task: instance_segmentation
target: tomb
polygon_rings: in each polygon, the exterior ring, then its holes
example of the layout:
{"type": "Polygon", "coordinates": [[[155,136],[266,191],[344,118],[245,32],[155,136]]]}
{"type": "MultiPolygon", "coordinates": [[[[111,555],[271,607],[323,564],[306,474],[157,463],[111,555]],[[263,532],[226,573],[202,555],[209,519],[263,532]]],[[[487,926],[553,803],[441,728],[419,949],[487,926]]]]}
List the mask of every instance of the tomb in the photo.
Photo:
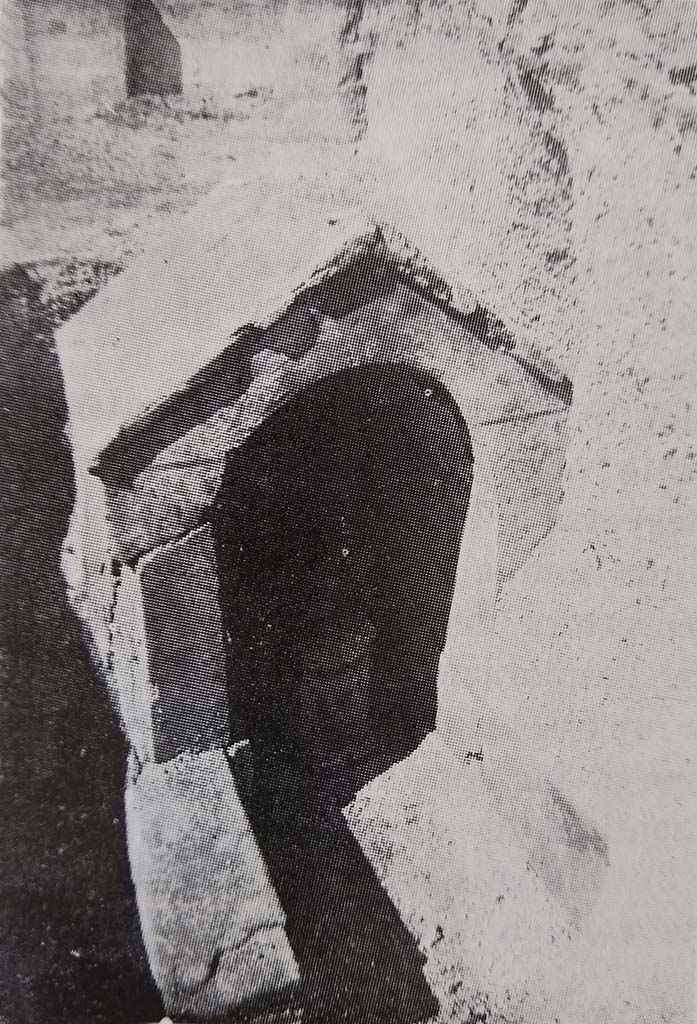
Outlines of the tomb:
{"type": "MultiPolygon", "coordinates": [[[[229,816],[217,824],[212,803],[208,857],[222,863],[231,821],[248,834],[239,792],[242,751],[252,750],[253,770],[273,780],[279,765],[296,779],[290,789],[339,808],[371,779],[411,753],[434,728],[448,686],[463,685],[439,671],[442,651],[475,650],[491,623],[496,593],[554,526],[561,498],[571,383],[557,367],[519,343],[466,289],[466,268],[442,265],[380,220],[255,181],[224,183],[150,253],[133,262],[60,330],[57,341],[65,382],[76,476],[76,502],[62,561],[68,592],[133,750],[128,782],[129,830],[141,865],[158,861],[144,847],[154,815],[177,832],[157,840],[182,851],[168,862],[169,880],[133,865],[144,935],[161,987],[189,993],[183,1003],[170,998],[167,1011],[210,1016],[241,1006],[247,997],[288,991],[294,976],[291,950],[282,946],[283,918],[261,860],[254,861],[260,898],[245,910],[253,952],[268,948],[259,979],[237,994],[229,978],[217,986],[209,964],[238,962],[239,939],[225,930],[173,950],[167,936],[203,917],[185,902],[203,899],[187,885],[187,852],[201,846],[187,838],[188,800],[205,768],[207,784],[223,792],[229,816]],[[183,892],[179,918],[162,930],[164,892],[183,892]],[[174,805],[163,818],[162,792],[174,805]]],[[[239,894],[221,878],[206,894],[216,924],[234,918],[239,894]]]]}

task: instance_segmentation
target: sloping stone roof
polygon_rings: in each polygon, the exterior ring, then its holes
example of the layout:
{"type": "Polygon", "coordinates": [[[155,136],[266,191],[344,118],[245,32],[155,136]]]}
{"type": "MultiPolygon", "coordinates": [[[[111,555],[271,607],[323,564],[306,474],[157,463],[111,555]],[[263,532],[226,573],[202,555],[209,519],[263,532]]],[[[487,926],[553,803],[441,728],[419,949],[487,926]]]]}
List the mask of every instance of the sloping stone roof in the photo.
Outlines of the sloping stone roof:
{"type": "Polygon", "coordinates": [[[213,361],[242,348],[251,328],[258,339],[303,305],[311,307],[322,290],[353,275],[352,285],[355,302],[397,277],[419,291],[489,348],[505,351],[544,391],[568,405],[572,391],[570,381],[541,354],[520,347],[494,315],[483,309],[462,282],[467,268],[438,268],[395,229],[370,219],[358,208],[336,210],[321,201],[315,207],[261,183],[228,181],[213,192],[151,252],[137,260],[59,331],[58,346],[67,390],[73,444],[80,459],[92,464],[110,444],[139,437],[144,413],[181,392],[213,361]]]}

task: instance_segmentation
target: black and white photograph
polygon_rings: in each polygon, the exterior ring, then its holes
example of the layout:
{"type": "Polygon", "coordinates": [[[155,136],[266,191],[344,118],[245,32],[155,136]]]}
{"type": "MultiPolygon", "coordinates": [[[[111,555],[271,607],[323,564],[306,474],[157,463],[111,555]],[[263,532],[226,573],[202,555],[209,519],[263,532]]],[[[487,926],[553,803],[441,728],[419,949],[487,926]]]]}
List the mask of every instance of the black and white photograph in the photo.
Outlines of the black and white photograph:
{"type": "Polygon", "coordinates": [[[694,1024],[697,1014],[697,8],[696,0],[0,0],[0,1024],[694,1024]]]}

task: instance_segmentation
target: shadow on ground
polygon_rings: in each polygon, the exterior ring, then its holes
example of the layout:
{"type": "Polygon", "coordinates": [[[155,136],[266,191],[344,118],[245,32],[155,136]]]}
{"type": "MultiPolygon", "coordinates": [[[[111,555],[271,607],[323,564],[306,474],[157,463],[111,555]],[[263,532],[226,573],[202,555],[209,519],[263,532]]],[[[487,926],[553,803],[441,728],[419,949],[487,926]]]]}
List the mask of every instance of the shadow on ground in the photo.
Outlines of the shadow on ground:
{"type": "Polygon", "coordinates": [[[0,448],[2,455],[0,574],[0,799],[3,813],[0,846],[0,1022],[132,1023],[161,1017],[162,1009],[147,966],[128,866],[123,806],[125,746],[65,596],[58,560],[74,496],[70,451],[64,432],[67,414],[60,371],[52,343],[56,312],[42,304],[40,287],[30,270],[16,266],[0,274],[0,333],[3,355],[0,377],[0,448]]]}
{"type": "Polygon", "coordinates": [[[286,931],[300,968],[301,980],[299,998],[304,1022],[359,1021],[363,1024],[416,1024],[433,1018],[440,1008],[423,975],[425,959],[348,827],[338,804],[326,790],[315,789],[304,774],[289,762],[261,756],[254,757],[250,749],[246,757],[231,758],[229,765],[287,918],[286,931]]]}

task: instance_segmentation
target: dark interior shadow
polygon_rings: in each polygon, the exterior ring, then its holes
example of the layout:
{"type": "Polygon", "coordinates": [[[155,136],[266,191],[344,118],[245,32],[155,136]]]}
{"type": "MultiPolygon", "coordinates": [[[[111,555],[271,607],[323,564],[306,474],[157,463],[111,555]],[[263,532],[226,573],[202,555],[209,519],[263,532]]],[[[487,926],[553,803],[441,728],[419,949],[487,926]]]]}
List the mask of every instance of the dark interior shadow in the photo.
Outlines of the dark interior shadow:
{"type": "Polygon", "coordinates": [[[406,366],[378,365],[343,371],[308,388],[271,417],[240,450],[229,456],[214,522],[221,576],[221,601],[228,640],[228,681],[231,734],[249,740],[246,759],[233,759],[230,765],[288,919],[287,932],[301,969],[303,1003],[312,1020],[411,1023],[431,1018],[439,1008],[423,976],[423,957],[345,823],[341,809],[364,784],[413,751],[436,724],[438,663],[446,634],[462,532],[470,494],[473,461],[469,433],[456,404],[443,387],[426,374],[406,366]]]}
{"type": "Polygon", "coordinates": [[[96,676],[77,621],[68,604],[60,571],[60,552],[74,498],[74,479],[69,447],[64,434],[67,414],[61,375],[53,344],[54,315],[42,304],[39,285],[26,268],[15,267],[0,275],[0,335],[2,342],[0,449],[2,457],[0,572],[0,805],[3,809],[0,848],[0,1017],[16,1024],[63,1022],[133,1022],[161,1018],[163,1008],[147,967],[128,862],[123,805],[126,747],[101,681],[96,676]]]}

